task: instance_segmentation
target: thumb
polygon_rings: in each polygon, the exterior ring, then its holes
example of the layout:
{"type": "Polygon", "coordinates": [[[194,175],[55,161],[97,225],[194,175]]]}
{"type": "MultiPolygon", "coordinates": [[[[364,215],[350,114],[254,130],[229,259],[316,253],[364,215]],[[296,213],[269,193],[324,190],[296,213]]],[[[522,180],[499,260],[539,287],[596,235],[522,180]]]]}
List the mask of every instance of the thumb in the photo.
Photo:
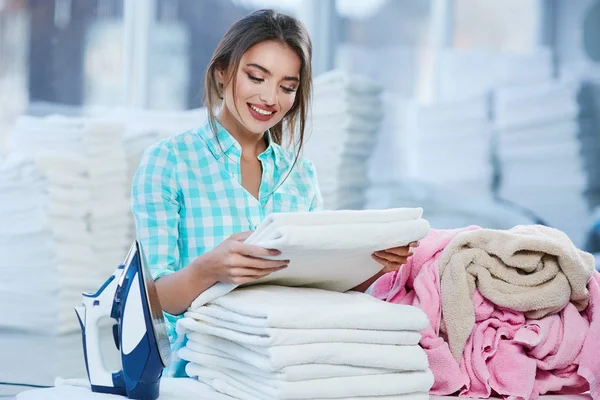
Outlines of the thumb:
{"type": "Polygon", "coordinates": [[[230,236],[230,239],[238,241],[243,241],[247,239],[253,232],[254,231],[247,231],[245,232],[237,233],[230,236]]]}

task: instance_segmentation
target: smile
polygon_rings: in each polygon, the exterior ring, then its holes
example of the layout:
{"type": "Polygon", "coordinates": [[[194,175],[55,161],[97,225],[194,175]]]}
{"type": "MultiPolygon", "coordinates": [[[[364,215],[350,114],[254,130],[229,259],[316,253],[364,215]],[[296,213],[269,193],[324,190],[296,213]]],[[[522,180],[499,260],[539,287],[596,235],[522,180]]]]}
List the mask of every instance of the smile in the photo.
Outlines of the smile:
{"type": "Polygon", "coordinates": [[[259,108],[251,104],[249,104],[249,107],[253,110],[262,115],[267,116],[271,115],[275,113],[275,111],[267,111],[259,108]]]}
{"type": "Polygon", "coordinates": [[[276,113],[276,110],[270,111],[272,110],[265,110],[259,107],[249,103],[247,103],[248,109],[251,116],[256,120],[261,122],[265,122],[271,120],[276,113]]]}

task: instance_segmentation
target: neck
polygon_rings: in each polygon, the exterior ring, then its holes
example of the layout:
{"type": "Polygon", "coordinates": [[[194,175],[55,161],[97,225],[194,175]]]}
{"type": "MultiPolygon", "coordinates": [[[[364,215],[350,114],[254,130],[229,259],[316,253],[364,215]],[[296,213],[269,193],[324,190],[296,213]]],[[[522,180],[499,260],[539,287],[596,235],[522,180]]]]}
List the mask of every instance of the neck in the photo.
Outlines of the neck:
{"type": "Polygon", "coordinates": [[[226,106],[224,106],[216,117],[217,121],[226,129],[239,144],[244,155],[257,156],[264,151],[267,147],[266,141],[264,139],[264,133],[253,133],[239,123],[235,117],[231,114],[226,106]]]}

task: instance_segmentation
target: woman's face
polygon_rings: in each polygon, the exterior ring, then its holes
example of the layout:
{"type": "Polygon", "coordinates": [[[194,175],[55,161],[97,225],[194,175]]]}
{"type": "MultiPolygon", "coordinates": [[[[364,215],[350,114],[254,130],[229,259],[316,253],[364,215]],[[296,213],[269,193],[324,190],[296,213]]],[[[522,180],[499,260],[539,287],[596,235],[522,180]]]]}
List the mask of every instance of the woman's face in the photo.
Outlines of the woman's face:
{"type": "Polygon", "coordinates": [[[294,104],[296,94],[299,84],[301,60],[294,51],[282,43],[275,41],[267,41],[259,43],[248,49],[241,59],[236,78],[237,79],[234,97],[231,83],[224,88],[224,100],[228,111],[241,126],[251,133],[262,134],[281,121],[294,104]]]}

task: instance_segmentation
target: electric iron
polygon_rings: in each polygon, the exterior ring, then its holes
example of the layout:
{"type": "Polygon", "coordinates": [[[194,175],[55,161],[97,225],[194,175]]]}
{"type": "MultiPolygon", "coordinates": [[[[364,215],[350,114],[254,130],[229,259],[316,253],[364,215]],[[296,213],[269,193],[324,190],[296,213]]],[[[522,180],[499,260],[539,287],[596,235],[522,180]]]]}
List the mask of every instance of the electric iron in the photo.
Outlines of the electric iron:
{"type": "Polygon", "coordinates": [[[88,377],[92,392],[116,394],[139,400],[154,400],[158,398],[160,382],[163,370],[169,363],[171,354],[169,341],[164,323],[162,310],[153,280],[147,268],[144,255],[140,243],[136,240],[131,247],[125,260],[107,280],[96,293],[83,293],[83,304],[75,308],[82,330],[83,347],[88,377]],[[103,364],[100,346],[98,323],[100,319],[107,316],[117,321],[113,326],[113,334],[116,347],[121,352],[121,371],[108,371],[103,364]]]}

